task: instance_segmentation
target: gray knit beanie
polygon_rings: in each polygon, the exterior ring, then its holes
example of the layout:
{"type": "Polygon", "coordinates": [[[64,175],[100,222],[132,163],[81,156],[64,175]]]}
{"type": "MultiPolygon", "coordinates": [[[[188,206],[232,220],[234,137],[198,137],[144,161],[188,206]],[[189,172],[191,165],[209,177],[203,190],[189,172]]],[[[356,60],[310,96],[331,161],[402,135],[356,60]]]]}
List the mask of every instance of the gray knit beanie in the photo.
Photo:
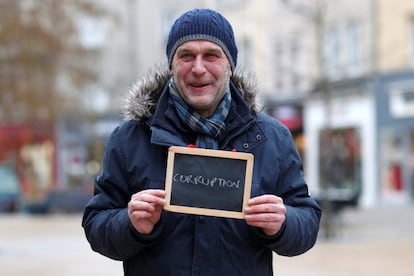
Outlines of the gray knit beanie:
{"type": "Polygon", "coordinates": [[[238,51],[235,41],[233,30],[228,20],[216,11],[209,9],[193,9],[181,15],[173,24],[170,31],[166,50],[169,66],[171,67],[173,57],[176,50],[180,45],[188,41],[199,40],[206,40],[214,43],[220,46],[226,55],[230,63],[233,72],[237,63],[237,55],[238,51]]]}

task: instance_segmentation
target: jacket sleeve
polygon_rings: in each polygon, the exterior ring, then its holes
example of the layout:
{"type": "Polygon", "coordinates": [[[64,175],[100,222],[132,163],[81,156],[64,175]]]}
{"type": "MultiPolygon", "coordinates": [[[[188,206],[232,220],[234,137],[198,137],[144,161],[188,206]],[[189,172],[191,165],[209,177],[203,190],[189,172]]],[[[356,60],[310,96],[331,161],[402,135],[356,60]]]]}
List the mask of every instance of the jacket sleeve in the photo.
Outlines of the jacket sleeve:
{"type": "Polygon", "coordinates": [[[294,144],[290,133],[286,128],[282,128],[283,138],[280,142],[280,158],[279,162],[280,176],[277,183],[276,195],[282,197],[286,208],[286,218],[281,230],[273,237],[266,236],[263,232],[259,234],[264,243],[275,252],[280,255],[287,256],[293,256],[301,254],[307,251],[314,246],[318,235],[321,215],[321,209],[317,202],[311,197],[306,183],[304,177],[302,162],[294,144]]]}
{"type": "Polygon", "coordinates": [[[160,222],[149,236],[141,234],[135,230],[130,222],[127,212],[127,206],[130,199],[129,187],[130,175],[127,170],[126,161],[126,155],[121,148],[127,144],[123,139],[126,136],[121,134],[118,127],[111,135],[106,144],[101,173],[95,180],[94,187],[94,195],[88,203],[84,212],[82,223],[86,236],[93,250],[101,254],[116,260],[124,260],[135,255],[144,248],[151,245],[158,237],[161,232],[160,222]]]}

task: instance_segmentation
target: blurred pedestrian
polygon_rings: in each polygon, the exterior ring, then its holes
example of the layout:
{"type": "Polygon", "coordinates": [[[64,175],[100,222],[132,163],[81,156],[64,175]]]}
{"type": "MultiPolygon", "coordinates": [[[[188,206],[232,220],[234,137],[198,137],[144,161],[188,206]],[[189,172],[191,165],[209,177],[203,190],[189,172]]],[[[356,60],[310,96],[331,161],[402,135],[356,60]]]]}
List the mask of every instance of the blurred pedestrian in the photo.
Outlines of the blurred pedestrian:
{"type": "Polygon", "coordinates": [[[317,203],[310,196],[302,169],[302,163],[292,140],[289,130],[273,118],[259,111],[255,98],[256,94],[253,78],[236,70],[237,58],[237,49],[231,24],[220,14],[210,9],[194,9],[183,14],[173,24],[169,34],[166,50],[168,65],[132,88],[126,112],[128,120],[114,130],[107,142],[104,156],[102,173],[96,178],[94,195],[86,207],[82,223],[88,240],[94,250],[113,259],[124,261],[124,275],[273,275],[272,252],[287,256],[294,256],[305,252],[314,246],[318,234],[321,211],[317,203]],[[254,166],[250,200],[244,211],[245,219],[239,219],[183,214],[164,211],[165,195],[164,187],[168,146],[186,146],[190,144],[203,148],[248,152],[254,154],[254,166]]]}

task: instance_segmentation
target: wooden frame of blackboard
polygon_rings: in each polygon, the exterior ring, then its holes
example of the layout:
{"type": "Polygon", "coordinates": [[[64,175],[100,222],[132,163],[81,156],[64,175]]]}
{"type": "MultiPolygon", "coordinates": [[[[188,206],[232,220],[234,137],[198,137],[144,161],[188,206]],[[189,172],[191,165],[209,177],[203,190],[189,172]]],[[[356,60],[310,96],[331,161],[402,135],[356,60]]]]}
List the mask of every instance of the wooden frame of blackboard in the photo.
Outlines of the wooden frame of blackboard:
{"type": "MultiPolygon", "coordinates": [[[[254,155],[250,153],[206,149],[174,146],[170,146],[168,156],[165,187],[166,195],[166,203],[164,210],[182,213],[242,219],[244,218],[244,210],[250,197],[254,155]],[[220,173],[226,174],[231,171],[240,172],[245,175],[240,176],[241,180],[236,182],[243,185],[235,186],[238,190],[237,193],[223,190],[226,188],[228,191],[230,185],[224,188],[225,185],[213,185],[213,180],[207,185],[199,183],[197,185],[194,180],[186,183],[195,185],[184,185],[175,183],[174,178],[175,167],[180,167],[177,164],[178,157],[183,158],[193,158],[191,160],[187,159],[187,164],[191,163],[189,167],[198,165],[197,160],[204,164],[208,163],[215,167],[219,166],[224,162],[227,164],[238,166],[233,168],[225,167],[220,168],[220,173]],[[206,189],[207,187],[220,186],[219,190],[220,194],[215,194],[221,197],[226,196],[226,200],[235,193],[237,198],[231,198],[229,199],[238,206],[235,209],[231,208],[214,206],[216,199],[214,198],[209,206],[194,206],[198,204],[191,204],[192,206],[185,204],[177,203],[177,201],[183,199],[172,199],[177,185],[184,188],[186,192],[191,193],[201,187],[206,189]]],[[[198,194],[200,201],[208,200],[208,196],[199,192],[198,194]]],[[[220,183],[226,183],[225,181],[219,182],[216,181],[215,184],[220,183]]],[[[206,171],[205,166],[201,170],[206,171]]],[[[194,177],[192,174],[186,177],[194,177]]],[[[220,179],[216,177],[209,179],[220,179]]],[[[207,168],[207,174],[210,174],[207,168]]],[[[236,183],[230,181],[228,183],[236,183]]]]}

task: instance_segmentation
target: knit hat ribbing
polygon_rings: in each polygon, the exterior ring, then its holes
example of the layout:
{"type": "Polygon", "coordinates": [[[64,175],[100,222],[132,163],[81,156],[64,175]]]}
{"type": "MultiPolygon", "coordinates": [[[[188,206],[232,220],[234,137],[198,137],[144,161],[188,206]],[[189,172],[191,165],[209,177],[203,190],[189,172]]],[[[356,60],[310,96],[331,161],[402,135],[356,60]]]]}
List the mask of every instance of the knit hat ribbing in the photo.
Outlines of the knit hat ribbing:
{"type": "Polygon", "coordinates": [[[221,46],[229,61],[233,72],[237,63],[237,47],[235,41],[233,30],[228,20],[216,11],[209,9],[193,9],[183,14],[175,21],[170,30],[166,51],[169,65],[171,67],[173,57],[176,50],[180,45],[188,41],[199,40],[206,40],[221,46]]]}

